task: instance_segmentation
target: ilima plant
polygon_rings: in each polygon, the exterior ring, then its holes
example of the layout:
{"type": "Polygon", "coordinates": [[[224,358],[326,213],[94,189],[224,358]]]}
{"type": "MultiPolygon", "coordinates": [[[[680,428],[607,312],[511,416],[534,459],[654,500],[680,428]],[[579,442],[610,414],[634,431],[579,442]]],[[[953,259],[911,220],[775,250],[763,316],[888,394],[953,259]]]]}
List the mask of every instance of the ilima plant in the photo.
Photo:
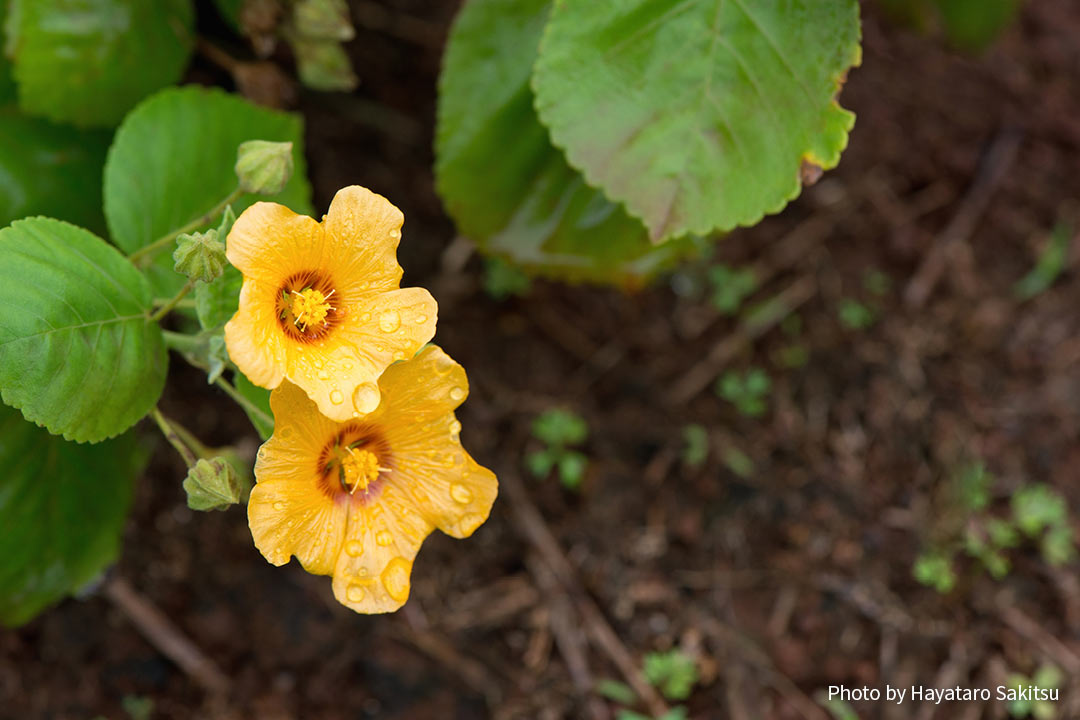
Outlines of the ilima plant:
{"type": "Polygon", "coordinates": [[[764,215],[780,211],[806,184],[837,164],[855,117],[836,102],[848,70],[860,62],[858,3],[854,0],[758,0],[685,2],[644,0],[468,0],[457,19],[447,43],[439,89],[436,180],[447,209],[461,231],[487,253],[514,262],[530,272],[565,279],[638,284],[702,246],[710,235],[758,222],[764,215]]]}
{"type": "Polygon", "coordinates": [[[320,223],[309,216],[299,123],[291,116],[264,110],[218,92],[191,88],[161,91],[136,107],[121,126],[109,150],[104,183],[105,215],[113,244],[81,227],[49,217],[22,218],[0,231],[0,410],[0,454],[9,470],[0,486],[0,551],[13,560],[0,567],[0,622],[20,624],[60,597],[89,583],[115,556],[135,477],[147,457],[130,428],[150,416],[189,466],[183,485],[193,510],[222,510],[246,499],[254,544],[276,566],[296,556],[309,572],[333,576],[334,596],[359,613],[391,612],[409,596],[411,566],[424,538],[436,527],[455,537],[468,537],[486,520],[497,492],[496,478],[463,450],[454,411],[466,398],[469,386],[463,368],[432,344],[438,307],[426,289],[398,287],[403,272],[396,259],[404,217],[387,199],[359,186],[339,190],[320,223]],[[231,449],[213,450],[156,407],[167,377],[168,349],[176,350],[242,406],[266,441],[252,466],[231,449]],[[253,194],[273,196],[285,203],[254,202],[253,194]]]}

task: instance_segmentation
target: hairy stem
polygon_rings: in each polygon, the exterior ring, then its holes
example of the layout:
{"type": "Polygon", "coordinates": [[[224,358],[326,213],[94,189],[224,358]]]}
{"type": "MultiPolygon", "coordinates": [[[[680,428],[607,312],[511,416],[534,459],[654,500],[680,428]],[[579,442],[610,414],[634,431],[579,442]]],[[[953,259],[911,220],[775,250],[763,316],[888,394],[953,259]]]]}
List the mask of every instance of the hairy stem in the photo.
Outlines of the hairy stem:
{"type": "Polygon", "coordinates": [[[236,402],[250,414],[256,416],[268,425],[273,425],[273,419],[263,410],[241,394],[233,385],[223,378],[219,376],[214,383],[220,387],[236,402]]]}
{"type": "Polygon", "coordinates": [[[152,315],[148,318],[150,322],[157,322],[166,315],[179,304],[188,293],[193,289],[195,281],[190,279],[177,294],[177,295],[165,304],[152,315]]]}
{"type": "Polygon", "coordinates": [[[209,223],[217,216],[224,211],[227,206],[238,199],[244,193],[238,186],[224,199],[205,214],[177,229],[173,230],[149,244],[129,254],[128,259],[138,267],[146,266],[159,253],[173,243],[179,235],[189,232],[209,223]]]}
{"type": "Polygon", "coordinates": [[[177,451],[182,457],[189,468],[196,464],[197,459],[192,451],[182,440],[174,428],[172,423],[161,413],[159,409],[155,406],[151,412],[151,414],[163,434],[168,441],[177,451]]]}

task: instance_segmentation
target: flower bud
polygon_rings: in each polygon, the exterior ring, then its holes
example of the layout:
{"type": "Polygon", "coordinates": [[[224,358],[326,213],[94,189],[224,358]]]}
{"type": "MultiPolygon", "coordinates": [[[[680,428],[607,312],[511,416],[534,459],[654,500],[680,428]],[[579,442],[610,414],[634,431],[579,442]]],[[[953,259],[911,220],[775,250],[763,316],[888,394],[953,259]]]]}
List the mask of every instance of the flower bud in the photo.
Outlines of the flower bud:
{"type": "Polygon", "coordinates": [[[177,272],[186,276],[190,279],[210,283],[223,273],[227,261],[224,244],[218,239],[219,235],[217,230],[211,229],[205,232],[182,234],[177,238],[177,248],[173,251],[174,267],[177,272]]]}
{"type": "Polygon", "coordinates": [[[353,39],[355,32],[350,19],[346,0],[299,0],[295,6],[293,18],[297,33],[307,38],[346,41],[353,39]]]}
{"type": "Polygon", "coordinates": [[[232,465],[221,457],[216,457],[211,460],[201,459],[190,469],[183,483],[183,487],[187,495],[189,508],[202,511],[215,510],[225,510],[228,506],[239,502],[242,494],[241,483],[232,465]]]}
{"type": "Polygon", "coordinates": [[[355,89],[358,82],[348,57],[341,45],[334,41],[311,39],[296,37],[291,42],[296,57],[297,67],[301,82],[306,86],[319,91],[349,91],[355,89]]]}
{"type": "Polygon", "coordinates": [[[241,189],[246,192],[267,195],[275,195],[283,190],[293,171],[292,142],[274,142],[259,140],[243,142],[238,148],[235,170],[241,189]]]}

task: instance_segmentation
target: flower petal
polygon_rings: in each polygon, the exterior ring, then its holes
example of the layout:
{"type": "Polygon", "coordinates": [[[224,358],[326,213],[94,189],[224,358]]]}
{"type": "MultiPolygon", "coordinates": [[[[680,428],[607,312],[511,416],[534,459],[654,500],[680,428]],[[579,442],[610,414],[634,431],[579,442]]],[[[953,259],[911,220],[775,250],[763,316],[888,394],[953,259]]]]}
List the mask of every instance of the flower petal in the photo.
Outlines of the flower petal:
{"type": "Polygon", "coordinates": [[[382,613],[396,611],[407,601],[411,587],[412,565],[423,541],[433,529],[432,525],[414,511],[412,500],[391,484],[387,484],[375,502],[365,506],[353,504],[350,514],[344,547],[333,573],[333,590],[337,600],[358,613],[382,613]]]}
{"type": "Polygon", "coordinates": [[[271,395],[271,406],[277,422],[272,438],[260,449],[255,466],[256,485],[252,490],[248,505],[249,523],[256,546],[272,564],[281,565],[288,562],[290,555],[296,555],[306,570],[315,574],[331,575],[341,550],[347,524],[348,505],[325,494],[317,484],[320,471],[318,460],[323,443],[332,436],[336,426],[317,412],[313,404],[299,388],[286,382],[271,395]]]}
{"type": "Polygon", "coordinates": [[[235,222],[228,236],[226,254],[229,261],[247,278],[255,278],[277,289],[284,279],[295,273],[320,267],[323,262],[324,245],[318,241],[323,230],[313,218],[295,213],[283,205],[269,202],[257,202],[245,210],[235,222]]]}
{"type": "Polygon", "coordinates": [[[329,250],[343,266],[341,276],[347,278],[342,290],[360,289],[366,291],[377,291],[397,288],[403,272],[397,261],[396,254],[404,218],[402,212],[385,198],[360,186],[350,186],[341,189],[335,195],[322,224],[329,250]]]}
{"type": "Polygon", "coordinates": [[[322,413],[340,422],[348,421],[357,415],[373,412],[380,403],[379,377],[387,367],[396,361],[409,358],[434,336],[438,305],[427,291],[421,288],[409,288],[382,293],[373,297],[364,305],[350,309],[350,314],[330,337],[317,345],[291,348],[287,371],[289,378],[301,386],[318,405],[322,413]]]}
{"type": "Polygon", "coordinates": [[[274,317],[274,290],[252,279],[245,279],[241,289],[238,312],[225,324],[225,340],[230,358],[251,382],[265,388],[276,388],[285,375],[287,353],[285,339],[274,317]]]}
{"type": "Polygon", "coordinates": [[[452,412],[468,395],[468,383],[464,369],[437,346],[430,346],[410,361],[391,366],[380,381],[385,401],[376,419],[385,429],[387,441],[394,450],[397,464],[390,482],[410,497],[416,511],[445,533],[458,538],[469,537],[487,518],[498,492],[495,474],[476,463],[461,446],[458,435],[461,427],[452,412]]]}

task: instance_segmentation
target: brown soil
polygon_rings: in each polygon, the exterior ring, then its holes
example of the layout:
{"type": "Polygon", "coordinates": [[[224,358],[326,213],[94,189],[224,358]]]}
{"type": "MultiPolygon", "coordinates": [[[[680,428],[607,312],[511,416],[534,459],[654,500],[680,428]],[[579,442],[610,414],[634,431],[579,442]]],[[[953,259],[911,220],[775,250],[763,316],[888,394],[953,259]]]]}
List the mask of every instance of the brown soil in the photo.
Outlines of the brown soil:
{"type": "MultiPolygon", "coordinates": [[[[892,25],[866,7],[864,65],[852,73],[841,99],[859,118],[842,163],[780,215],[720,241],[716,255],[728,263],[752,263],[770,278],[751,302],[776,299],[802,326],[741,323],[719,316],[700,294],[701,263],[636,295],[538,282],[528,297],[497,303],[481,291],[482,263],[474,256],[459,270],[460,246],[433,190],[431,140],[441,38],[455,8],[413,0],[396,2],[381,22],[366,1],[353,4],[361,26],[350,48],[363,85],[352,96],[301,93],[316,206],[325,207],[337,187],[359,182],[399,203],[408,218],[401,256],[407,283],[431,287],[441,305],[437,341],[469,371],[473,392],[460,414],[466,448],[503,478],[503,491],[489,522],[466,542],[433,534],[416,561],[412,599],[397,616],[359,617],[333,602],[328,579],[268,565],[253,547],[242,510],[195,514],[185,507],[179,463],[162,443],[139,488],[122,559],[113,571],[162,610],[223,671],[231,689],[214,699],[135,630],[128,616],[99,593],[66,602],[22,629],[0,633],[0,718],[123,719],[123,698],[152,698],[155,718],[403,719],[613,717],[615,705],[585,699],[577,688],[587,678],[625,678],[614,660],[622,649],[639,665],[645,653],[678,645],[696,658],[703,678],[686,704],[691,718],[825,719],[810,699],[829,684],[992,688],[1049,661],[1071,673],[1057,708],[1061,718],[1080,717],[1080,571],[1049,567],[1030,543],[1009,554],[1015,567],[999,582],[968,560],[959,562],[957,589],[943,596],[911,579],[915,556],[957,523],[946,489],[960,467],[978,460],[997,476],[995,511],[1005,513],[1008,493],[1028,482],[1049,482],[1080,510],[1080,278],[1076,241],[1066,271],[1051,289],[1028,302],[1014,300],[1013,285],[1031,266],[1066,203],[1080,198],[1080,4],[1062,0],[1026,3],[1022,19],[982,58],[966,56],[892,25]],[[522,464],[534,415],[554,405],[576,409],[590,422],[589,472],[580,495],[526,475],[522,464]],[[748,419],[714,394],[711,382],[723,369],[765,367],[774,381],[768,414],[748,419]],[[689,422],[708,427],[711,453],[700,468],[682,462],[682,427],[689,422]],[[837,319],[844,298],[873,306],[878,320],[867,330],[848,330],[837,319]],[[809,351],[805,366],[785,369],[781,352],[795,343],[809,351]],[[880,297],[863,288],[868,271],[885,272],[890,288],[880,297]],[[754,465],[742,478],[724,462],[736,448],[754,465]],[[607,624],[619,640],[605,643],[607,624]]],[[[249,424],[223,397],[202,389],[201,378],[177,361],[164,407],[214,444],[253,438],[249,424]]],[[[855,703],[861,718],[1005,718],[1003,702],[940,705],[855,703]]]]}

